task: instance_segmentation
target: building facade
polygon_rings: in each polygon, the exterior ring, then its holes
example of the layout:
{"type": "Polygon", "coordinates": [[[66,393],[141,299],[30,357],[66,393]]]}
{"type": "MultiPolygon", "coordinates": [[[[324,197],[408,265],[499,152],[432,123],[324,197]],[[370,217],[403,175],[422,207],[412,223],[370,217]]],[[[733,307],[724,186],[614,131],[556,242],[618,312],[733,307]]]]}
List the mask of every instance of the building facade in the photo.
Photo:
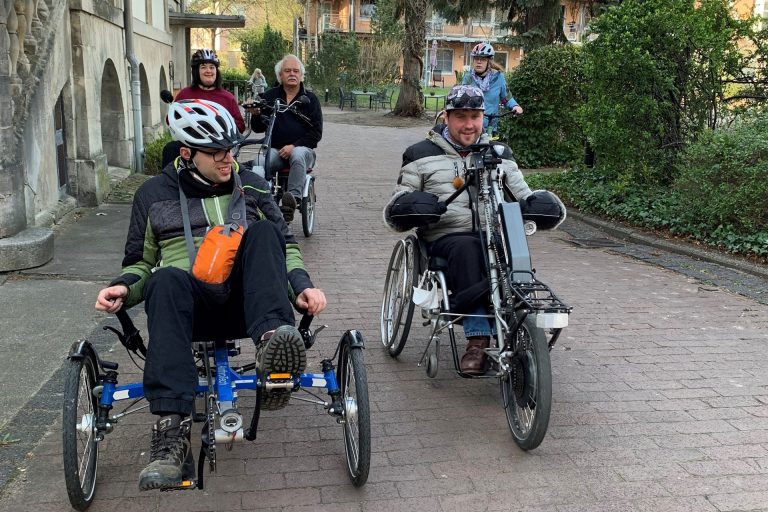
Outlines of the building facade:
{"type": "Polygon", "coordinates": [[[52,225],[75,206],[95,206],[102,202],[109,191],[110,169],[140,170],[144,140],[150,140],[162,129],[167,108],[160,99],[158,91],[170,88],[174,81],[188,83],[188,36],[190,21],[183,18],[184,0],[0,0],[0,182],[0,272],[41,265],[52,257],[53,245],[52,225]]]}

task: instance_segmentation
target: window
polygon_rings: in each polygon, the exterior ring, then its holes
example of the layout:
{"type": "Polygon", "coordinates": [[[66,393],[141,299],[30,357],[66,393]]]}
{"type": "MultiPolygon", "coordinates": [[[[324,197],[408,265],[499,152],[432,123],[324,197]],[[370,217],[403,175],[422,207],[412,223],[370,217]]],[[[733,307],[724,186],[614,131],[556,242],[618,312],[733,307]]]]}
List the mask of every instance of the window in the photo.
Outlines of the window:
{"type": "Polygon", "coordinates": [[[507,52],[496,52],[494,56],[494,61],[499,64],[504,71],[508,70],[507,69],[508,56],[507,52]]]}
{"type": "Polygon", "coordinates": [[[376,4],[375,0],[361,0],[360,5],[359,18],[371,18],[375,14],[376,10],[376,4]]]}
{"type": "Polygon", "coordinates": [[[439,70],[445,74],[449,74],[453,73],[453,49],[438,49],[436,53],[436,64],[435,69],[439,70]]]}
{"type": "Polygon", "coordinates": [[[474,16],[473,21],[477,24],[489,25],[493,23],[493,9],[487,9],[480,14],[474,16]]]}

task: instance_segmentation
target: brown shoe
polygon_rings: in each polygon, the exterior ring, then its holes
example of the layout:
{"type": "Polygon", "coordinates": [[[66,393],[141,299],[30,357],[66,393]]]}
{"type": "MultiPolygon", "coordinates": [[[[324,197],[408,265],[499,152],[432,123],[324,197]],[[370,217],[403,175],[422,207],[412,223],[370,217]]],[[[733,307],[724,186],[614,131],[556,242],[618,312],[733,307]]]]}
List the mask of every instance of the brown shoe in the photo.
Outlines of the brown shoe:
{"type": "Polygon", "coordinates": [[[468,342],[465,354],[461,357],[460,368],[463,373],[475,375],[483,374],[485,371],[485,364],[487,357],[484,349],[489,347],[491,339],[487,336],[474,336],[467,339],[468,342]]]}

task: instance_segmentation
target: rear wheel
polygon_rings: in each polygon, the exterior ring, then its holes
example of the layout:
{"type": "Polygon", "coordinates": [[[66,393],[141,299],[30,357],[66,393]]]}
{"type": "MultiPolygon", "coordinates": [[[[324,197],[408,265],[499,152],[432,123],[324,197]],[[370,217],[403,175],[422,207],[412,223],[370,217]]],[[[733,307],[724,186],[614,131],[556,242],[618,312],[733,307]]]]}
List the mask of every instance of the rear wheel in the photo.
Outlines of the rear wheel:
{"type": "Polygon", "coordinates": [[[414,311],[414,305],[412,301],[413,287],[418,284],[418,273],[417,269],[418,251],[417,239],[413,234],[405,239],[397,242],[389,262],[385,284],[380,320],[381,338],[391,357],[397,357],[402,351],[407,340],[414,311]]]}
{"type": "Polygon", "coordinates": [[[98,384],[96,367],[92,358],[87,356],[79,359],[70,359],[67,363],[65,379],[63,414],[62,418],[63,436],[63,458],[66,488],[72,507],[81,511],[85,510],[91,503],[95,495],[98,451],[95,426],[98,407],[98,400],[93,391],[98,384]]]}
{"type": "Polygon", "coordinates": [[[301,210],[303,232],[305,237],[309,237],[313,234],[315,223],[315,209],[316,201],[315,182],[314,178],[310,178],[307,196],[302,198],[300,210],[301,210]]]}
{"type": "Polygon", "coordinates": [[[367,482],[370,466],[371,440],[370,433],[370,412],[366,373],[363,361],[362,348],[345,346],[341,353],[339,367],[341,399],[344,407],[343,421],[345,450],[349,474],[353,484],[358,488],[367,482]]]}
{"type": "Polygon", "coordinates": [[[537,328],[532,317],[528,316],[516,334],[518,351],[506,361],[509,368],[500,378],[501,393],[507,421],[515,442],[521,448],[525,450],[535,449],[543,440],[547,431],[551,408],[552,394],[552,383],[550,359],[546,336],[543,329],[537,328]]]}

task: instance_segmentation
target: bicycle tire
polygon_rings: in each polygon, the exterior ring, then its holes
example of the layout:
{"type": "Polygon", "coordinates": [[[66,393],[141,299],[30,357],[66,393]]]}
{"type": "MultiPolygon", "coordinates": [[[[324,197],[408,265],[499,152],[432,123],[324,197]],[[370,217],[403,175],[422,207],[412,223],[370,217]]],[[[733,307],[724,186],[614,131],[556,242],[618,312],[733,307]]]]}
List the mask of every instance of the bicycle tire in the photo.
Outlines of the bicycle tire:
{"type": "Polygon", "coordinates": [[[398,241],[395,246],[389,262],[381,308],[380,326],[382,342],[392,358],[396,357],[403,351],[409,333],[415,305],[412,300],[413,289],[418,283],[417,263],[418,259],[418,247],[416,237],[412,235],[403,240],[398,241]]]}
{"type": "Polygon", "coordinates": [[[523,450],[532,450],[540,445],[547,433],[552,401],[552,386],[551,365],[546,336],[543,329],[536,327],[534,319],[528,315],[516,334],[524,347],[510,362],[511,370],[504,372],[500,378],[500,389],[507,422],[516,444],[523,450]]]}
{"type": "Polygon", "coordinates": [[[370,467],[371,441],[370,424],[370,410],[366,372],[363,361],[362,348],[345,346],[340,356],[340,385],[341,397],[344,409],[343,433],[348,472],[354,486],[359,487],[365,484],[368,478],[370,467]]]}
{"type": "Polygon", "coordinates": [[[301,203],[301,207],[302,227],[305,237],[310,237],[313,233],[315,225],[315,219],[316,213],[315,209],[316,203],[316,199],[315,182],[314,178],[310,178],[307,196],[302,198],[301,203]]]}
{"type": "Polygon", "coordinates": [[[97,378],[98,373],[93,358],[87,356],[81,358],[68,360],[65,373],[64,401],[62,419],[63,462],[67,493],[72,507],[80,511],[86,510],[92,502],[95,494],[98,459],[98,444],[95,438],[95,425],[98,406],[98,399],[93,393],[94,388],[98,385],[97,378]]]}

